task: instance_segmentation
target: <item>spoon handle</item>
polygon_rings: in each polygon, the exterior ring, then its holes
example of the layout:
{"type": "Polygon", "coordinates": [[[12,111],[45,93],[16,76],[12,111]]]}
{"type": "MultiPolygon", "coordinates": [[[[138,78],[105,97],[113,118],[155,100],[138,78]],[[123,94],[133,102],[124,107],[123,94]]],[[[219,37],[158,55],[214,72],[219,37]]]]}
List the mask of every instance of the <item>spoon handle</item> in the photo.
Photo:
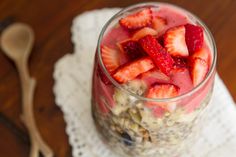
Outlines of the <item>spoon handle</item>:
{"type": "Polygon", "coordinates": [[[21,61],[23,62],[16,63],[19,73],[22,87],[22,92],[23,100],[22,98],[23,104],[23,112],[21,116],[21,118],[23,122],[28,130],[30,136],[31,142],[31,148],[30,157],[39,157],[39,150],[44,156],[45,157],[52,157],[53,155],[53,153],[49,146],[44,142],[40,134],[36,125],[33,109],[33,101],[34,93],[36,85],[36,80],[30,77],[27,66],[27,62],[25,61],[21,61]]]}

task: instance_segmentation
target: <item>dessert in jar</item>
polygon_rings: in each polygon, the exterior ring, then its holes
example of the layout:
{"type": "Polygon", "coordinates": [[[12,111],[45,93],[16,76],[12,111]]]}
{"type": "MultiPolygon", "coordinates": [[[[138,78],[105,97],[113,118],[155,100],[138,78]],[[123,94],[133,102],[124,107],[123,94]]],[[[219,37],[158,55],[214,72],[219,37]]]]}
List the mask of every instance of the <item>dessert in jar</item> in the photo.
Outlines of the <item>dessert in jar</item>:
{"type": "Polygon", "coordinates": [[[201,121],[201,117],[208,104],[211,97],[215,73],[216,53],[216,49],[212,36],[204,24],[196,17],[187,11],[176,6],[164,3],[144,3],[131,6],[124,9],[112,17],[104,27],[100,35],[94,65],[92,92],[92,113],[97,129],[105,143],[113,150],[123,156],[148,157],[167,157],[181,154],[189,143],[189,139],[195,135],[201,121]]]}

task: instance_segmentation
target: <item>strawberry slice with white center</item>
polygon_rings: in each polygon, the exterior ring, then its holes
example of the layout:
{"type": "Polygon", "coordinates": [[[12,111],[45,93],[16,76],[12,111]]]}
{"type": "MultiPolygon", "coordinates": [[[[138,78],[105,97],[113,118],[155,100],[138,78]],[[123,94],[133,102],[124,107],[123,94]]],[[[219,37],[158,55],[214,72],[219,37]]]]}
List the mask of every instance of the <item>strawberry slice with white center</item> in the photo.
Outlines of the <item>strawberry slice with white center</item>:
{"type": "Polygon", "coordinates": [[[152,10],[149,8],[145,8],[147,9],[144,9],[140,11],[133,14],[132,14],[120,19],[119,21],[120,25],[126,28],[131,29],[137,29],[148,26],[149,25],[152,23],[152,10]]]}
{"type": "Polygon", "coordinates": [[[208,70],[208,65],[206,61],[200,58],[194,58],[189,62],[191,62],[190,65],[191,63],[190,68],[191,66],[190,72],[193,84],[194,87],[198,85],[199,83],[203,81],[207,74],[208,70]]]}
{"type": "Polygon", "coordinates": [[[125,65],[117,70],[113,76],[118,82],[123,83],[127,82],[128,81],[132,80],[138,76],[139,75],[155,67],[155,66],[151,58],[149,57],[144,57],[140,59],[139,59],[125,65]]]}
{"type": "Polygon", "coordinates": [[[102,53],[101,54],[103,62],[108,72],[111,73],[115,71],[120,65],[119,58],[119,52],[113,49],[106,46],[102,46],[101,49],[102,53]]]}
{"type": "Polygon", "coordinates": [[[201,49],[193,53],[191,57],[194,58],[200,58],[204,60],[208,63],[210,62],[209,58],[210,60],[210,52],[209,48],[205,47],[202,47],[201,49]]]}
{"type": "Polygon", "coordinates": [[[190,24],[186,24],[185,27],[186,30],[185,37],[186,42],[189,52],[192,53],[196,51],[197,51],[202,48],[203,44],[204,38],[203,28],[199,26],[197,26],[190,24]]]}
{"type": "Polygon", "coordinates": [[[167,31],[164,37],[164,44],[167,51],[167,52],[173,56],[180,56],[185,57],[189,56],[188,49],[185,40],[185,27],[183,26],[178,26],[173,28],[172,28],[167,31]]]}
{"type": "Polygon", "coordinates": [[[165,49],[158,43],[157,39],[150,35],[147,35],[139,40],[139,42],[142,47],[147,54],[151,57],[155,64],[161,71],[167,75],[169,75],[171,70],[172,70],[174,62],[169,53],[167,53],[165,49]]]}
{"type": "Polygon", "coordinates": [[[134,33],[132,37],[133,40],[138,40],[143,37],[147,35],[152,35],[153,36],[157,35],[157,31],[149,27],[145,27],[141,29],[134,33]]]}
{"type": "MultiPolygon", "coordinates": [[[[172,98],[178,96],[179,92],[179,87],[176,86],[172,84],[157,84],[155,85],[149,89],[146,95],[147,98],[158,99],[168,98],[172,98]]],[[[176,107],[176,103],[174,102],[155,102],[150,101],[146,103],[146,106],[149,108],[155,108],[155,106],[159,106],[167,110],[168,111],[172,112],[176,107]]]]}
{"type": "Polygon", "coordinates": [[[152,25],[153,29],[155,29],[159,35],[160,34],[161,34],[165,28],[167,23],[167,21],[163,18],[158,16],[154,18],[153,17],[152,25]]]}

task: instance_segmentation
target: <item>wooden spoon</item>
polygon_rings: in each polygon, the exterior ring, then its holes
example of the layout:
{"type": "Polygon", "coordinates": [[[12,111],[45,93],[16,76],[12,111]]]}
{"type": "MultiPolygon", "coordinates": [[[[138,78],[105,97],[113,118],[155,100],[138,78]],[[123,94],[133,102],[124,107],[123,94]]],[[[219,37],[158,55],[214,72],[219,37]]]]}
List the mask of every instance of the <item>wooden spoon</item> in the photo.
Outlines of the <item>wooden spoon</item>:
{"type": "Polygon", "coordinates": [[[1,43],[1,47],[4,52],[15,64],[19,73],[21,82],[22,90],[22,99],[23,109],[21,117],[22,120],[28,130],[31,141],[31,146],[30,157],[40,157],[40,152],[46,157],[52,157],[53,153],[49,146],[44,142],[37,128],[35,121],[33,110],[33,99],[36,82],[35,79],[30,77],[28,69],[28,59],[33,45],[34,39],[34,33],[32,29],[28,25],[21,23],[15,23],[6,28],[2,33],[0,43],[1,43]]]}

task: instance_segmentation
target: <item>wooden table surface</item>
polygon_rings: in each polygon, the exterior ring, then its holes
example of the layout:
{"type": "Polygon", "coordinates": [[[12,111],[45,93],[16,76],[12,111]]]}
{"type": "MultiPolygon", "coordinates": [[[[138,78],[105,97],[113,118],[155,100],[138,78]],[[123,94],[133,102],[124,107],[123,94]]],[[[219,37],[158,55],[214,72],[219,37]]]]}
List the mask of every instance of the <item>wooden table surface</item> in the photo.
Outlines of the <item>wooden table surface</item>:
{"type": "MultiPolygon", "coordinates": [[[[35,32],[36,39],[30,60],[30,69],[31,75],[35,77],[38,81],[34,103],[34,110],[38,127],[43,137],[53,149],[56,157],[71,157],[71,148],[68,143],[68,137],[65,132],[65,124],[62,113],[59,108],[55,105],[52,89],[54,82],[52,78],[54,63],[65,54],[73,52],[73,46],[71,42],[71,36],[70,29],[73,17],[85,11],[95,9],[106,7],[124,7],[138,2],[134,0],[71,0],[4,0],[0,0],[0,22],[6,18],[11,17],[16,21],[25,22],[32,26],[35,32]]],[[[189,0],[169,1],[167,1],[178,5],[189,10],[201,18],[205,22],[212,32],[215,38],[218,50],[218,59],[217,68],[218,72],[224,81],[235,100],[236,100],[236,33],[236,0],[207,0],[209,1],[201,0],[189,1],[189,0]]],[[[17,72],[13,63],[0,51],[0,157],[27,157],[29,153],[30,145],[27,133],[19,118],[21,111],[21,105],[20,84],[18,78],[17,72]]]]}

